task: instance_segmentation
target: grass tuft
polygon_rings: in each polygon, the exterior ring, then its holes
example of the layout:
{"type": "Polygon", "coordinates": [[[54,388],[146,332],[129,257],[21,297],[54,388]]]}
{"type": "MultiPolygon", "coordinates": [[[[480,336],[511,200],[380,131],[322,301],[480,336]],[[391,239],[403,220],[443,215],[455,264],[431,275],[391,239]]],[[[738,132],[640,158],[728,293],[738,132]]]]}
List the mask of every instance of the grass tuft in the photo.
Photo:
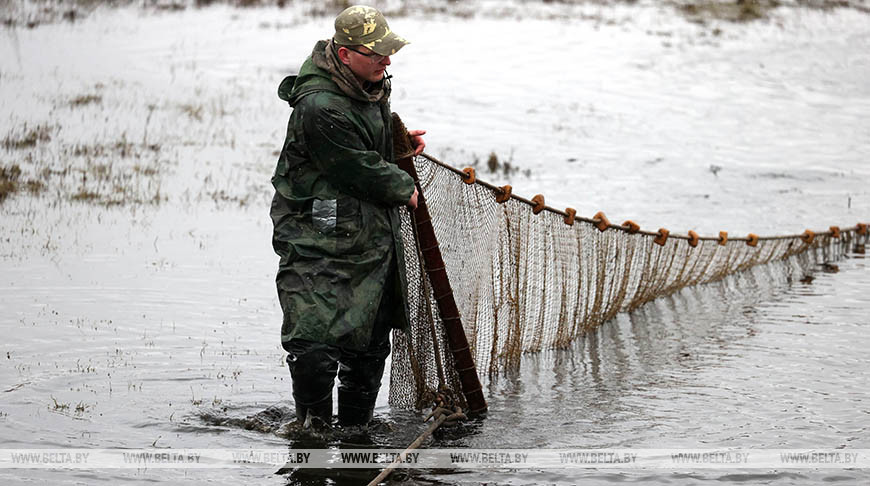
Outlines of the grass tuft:
{"type": "Polygon", "coordinates": [[[181,111],[187,115],[192,119],[199,121],[203,120],[202,114],[204,109],[202,105],[197,105],[185,104],[180,106],[181,111]]]}
{"type": "Polygon", "coordinates": [[[76,193],[71,196],[72,201],[87,202],[92,202],[100,199],[100,195],[98,193],[90,191],[85,189],[81,189],[76,193]]]}
{"type": "Polygon", "coordinates": [[[27,191],[32,194],[35,195],[40,193],[46,189],[46,185],[42,181],[30,179],[25,182],[24,186],[27,191]]]}
{"type": "Polygon", "coordinates": [[[43,182],[35,179],[22,179],[22,171],[19,165],[14,164],[7,166],[0,166],[0,203],[2,203],[11,195],[18,192],[23,189],[34,195],[38,194],[45,190],[46,186],[43,182]]]}
{"type": "Polygon", "coordinates": [[[748,22],[767,18],[769,12],[780,6],[779,0],[696,0],[678,5],[678,10],[686,16],[691,21],[704,24],[706,20],[722,20],[732,22],[748,22]]]}
{"type": "Polygon", "coordinates": [[[7,167],[0,166],[0,204],[10,195],[18,191],[19,187],[19,179],[22,171],[18,165],[12,165],[7,167]]]}
{"type": "Polygon", "coordinates": [[[512,165],[513,153],[511,153],[507,161],[501,161],[496,153],[493,150],[489,155],[486,162],[488,171],[494,174],[500,172],[505,176],[510,176],[520,170],[512,165]]]}
{"type": "Polygon", "coordinates": [[[21,131],[24,133],[16,134],[11,132],[6,135],[2,142],[2,146],[7,150],[15,150],[35,147],[38,143],[50,142],[51,138],[51,133],[52,129],[47,125],[41,124],[29,129],[26,123],[21,131]]]}
{"type": "Polygon", "coordinates": [[[74,98],[70,101],[70,107],[79,107],[102,102],[102,96],[98,95],[89,94],[85,95],[81,95],[74,98]]]}

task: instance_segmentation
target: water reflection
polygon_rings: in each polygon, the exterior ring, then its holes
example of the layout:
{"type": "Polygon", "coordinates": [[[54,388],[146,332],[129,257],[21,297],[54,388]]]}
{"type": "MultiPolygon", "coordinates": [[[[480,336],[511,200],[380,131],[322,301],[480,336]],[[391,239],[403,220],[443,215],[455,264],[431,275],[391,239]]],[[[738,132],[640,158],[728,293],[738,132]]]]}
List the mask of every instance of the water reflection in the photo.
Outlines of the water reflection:
{"type": "MultiPolygon", "coordinates": [[[[797,281],[804,271],[790,264],[774,264],[710,285],[688,289],[617,318],[573,343],[569,349],[526,355],[520,372],[505,372],[487,383],[491,410],[487,418],[440,430],[424,447],[439,448],[659,448],[704,447],[781,448],[859,446],[869,427],[855,412],[853,403],[870,400],[866,377],[855,383],[855,370],[867,365],[865,357],[849,343],[868,340],[850,306],[838,307],[828,301],[847,300],[870,289],[863,258],[854,258],[838,263],[845,270],[835,275],[819,272],[812,285],[797,281]],[[850,280],[847,287],[833,278],[850,280]],[[814,312],[825,308],[826,316],[814,312]]],[[[272,408],[242,420],[203,418],[204,422],[280,435],[291,449],[405,448],[423,429],[420,414],[395,410],[378,416],[369,429],[335,430],[319,434],[289,426],[293,413],[289,408],[272,408]]],[[[581,477],[585,484],[608,484],[613,482],[662,483],[689,481],[797,483],[821,481],[854,481],[864,473],[731,471],[726,474],[714,471],[688,474],[625,472],[615,474],[548,470],[535,472],[536,483],[573,484],[581,477]]],[[[475,484],[479,481],[513,483],[518,476],[508,471],[410,471],[403,471],[391,481],[436,484],[475,484]]],[[[359,484],[373,478],[378,471],[285,469],[280,472],[288,484],[359,484]]]]}
{"type": "MultiPolygon", "coordinates": [[[[855,371],[866,366],[866,359],[856,347],[837,345],[843,341],[868,341],[858,318],[846,305],[835,319],[820,319],[816,309],[831,313],[829,301],[870,290],[862,259],[850,259],[839,264],[849,272],[840,272],[836,278],[848,278],[853,285],[843,287],[828,274],[818,274],[814,284],[800,284],[795,277],[803,274],[787,264],[770,265],[715,284],[686,290],[614,320],[575,342],[571,349],[525,356],[521,373],[503,375],[489,384],[491,415],[478,435],[460,443],[469,447],[532,448],[596,448],[741,447],[774,448],[829,447],[867,437],[868,424],[853,409],[854,400],[870,400],[867,388],[857,392],[855,371]],[[808,335],[811,328],[822,326],[825,330],[808,335]],[[813,418],[826,415],[828,424],[813,418]],[[847,323],[831,327],[831,320],[847,323]],[[815,351],[807,352],[810,341],[815,351]]],[[[580,477],[593,484],[617,482],[664,483],[679,480],[788,483],[792,481],[854,481],[865,473],[750,472],[724,475],[714,472],[687,475],[624,473],[610,475],[551,471],[536,477],[547,483],[572,484],[580,477]]],[[[450,484],[472,484],[480,474],[468,471],[468,477],[457,483],[454,475],[434,477],[450,484]]],[[[490,475],[487,480],[510,482],[510,474],[490,475]]],[[[862,375],[862,386],[870,384],[862,375]]]]}

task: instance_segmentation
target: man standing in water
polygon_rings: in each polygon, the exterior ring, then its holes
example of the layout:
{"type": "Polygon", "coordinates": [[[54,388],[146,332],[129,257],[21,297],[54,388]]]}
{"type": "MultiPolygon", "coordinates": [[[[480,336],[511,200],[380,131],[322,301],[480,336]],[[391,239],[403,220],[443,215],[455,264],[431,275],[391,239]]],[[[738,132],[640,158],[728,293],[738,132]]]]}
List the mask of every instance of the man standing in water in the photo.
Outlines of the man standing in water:
{"type": "MultiPolygon", "coordinates": [[[[330,424],[332,416],[332,391],[336,374],[339,378],[338,415],[340,425],[364,425],[371,419],[390,346],[390,329],[408,327],[408,310],[399,211],[404,206],[416,208],[417,192],[413,179],[394,164],[389,103],[390,85],[386,71],[392,56],[408,42],[391,31],[382,14],[372,7],[356,6],[344,10],[336,19],[333,39],[318,42],[296,76],[289,76],[279,85],[278,96],[293,107],[285,140],[272,181],[275,191],[270,214],[274,225],[273,246],[280,259],[276,280],[278,295],[283,312],[282,344],[287,353],[298,420],[310,425],[312,418],[330,424]]],[[[411,131],[418,155],[423,149],[422,131],[411,131]]]]}

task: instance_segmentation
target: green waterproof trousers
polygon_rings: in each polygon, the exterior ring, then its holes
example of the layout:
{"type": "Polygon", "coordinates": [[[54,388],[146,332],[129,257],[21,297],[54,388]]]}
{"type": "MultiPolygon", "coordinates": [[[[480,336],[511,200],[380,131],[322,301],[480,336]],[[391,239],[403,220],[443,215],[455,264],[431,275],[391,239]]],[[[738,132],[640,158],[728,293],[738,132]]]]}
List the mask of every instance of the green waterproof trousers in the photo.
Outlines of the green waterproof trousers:
{"type": "MultiPolygon", "coordinates": [[[[361,351],[300,339],[292,339],[286,347],[288,352],[287,361],[291,373],[293,394],[298,420],[314,419],[330,425],[332,418],[332,392],[336,375],[339,379],[338,398],[338,416],[340,426],[365,425],[372,417],[385,366],[385,361],[391,350],[389,337],[394,306],[402,303],[393,302],[393,289],[388,288],[383,294],[377,313],[370,342],[367,348],[361,351]]],[[[391,272],[397,271],[394,255],[389,266],[391,272]]],[[[395,278],[387,278],[387,286],[394,282],[395,278]]]]}

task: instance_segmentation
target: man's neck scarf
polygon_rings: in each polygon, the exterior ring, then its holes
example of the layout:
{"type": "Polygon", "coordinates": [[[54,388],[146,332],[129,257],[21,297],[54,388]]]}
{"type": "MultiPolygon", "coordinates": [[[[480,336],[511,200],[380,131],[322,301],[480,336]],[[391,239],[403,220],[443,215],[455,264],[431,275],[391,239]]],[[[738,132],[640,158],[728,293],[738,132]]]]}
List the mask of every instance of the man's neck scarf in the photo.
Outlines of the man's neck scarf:
{"type": "Polygon", "coordinates": [[[331,39],[327,41],[321,41],[317,43],[312,54],[312,59],[315,65],[327,71],[340,90],[351,98],[363,101],[384,103],[388,100],[390,88],[388,81],[384,80],[374,83],[365,83],[366,87],[358,80],[349,67],[340,61],[337,52],[337,47],[331,39]]]}

